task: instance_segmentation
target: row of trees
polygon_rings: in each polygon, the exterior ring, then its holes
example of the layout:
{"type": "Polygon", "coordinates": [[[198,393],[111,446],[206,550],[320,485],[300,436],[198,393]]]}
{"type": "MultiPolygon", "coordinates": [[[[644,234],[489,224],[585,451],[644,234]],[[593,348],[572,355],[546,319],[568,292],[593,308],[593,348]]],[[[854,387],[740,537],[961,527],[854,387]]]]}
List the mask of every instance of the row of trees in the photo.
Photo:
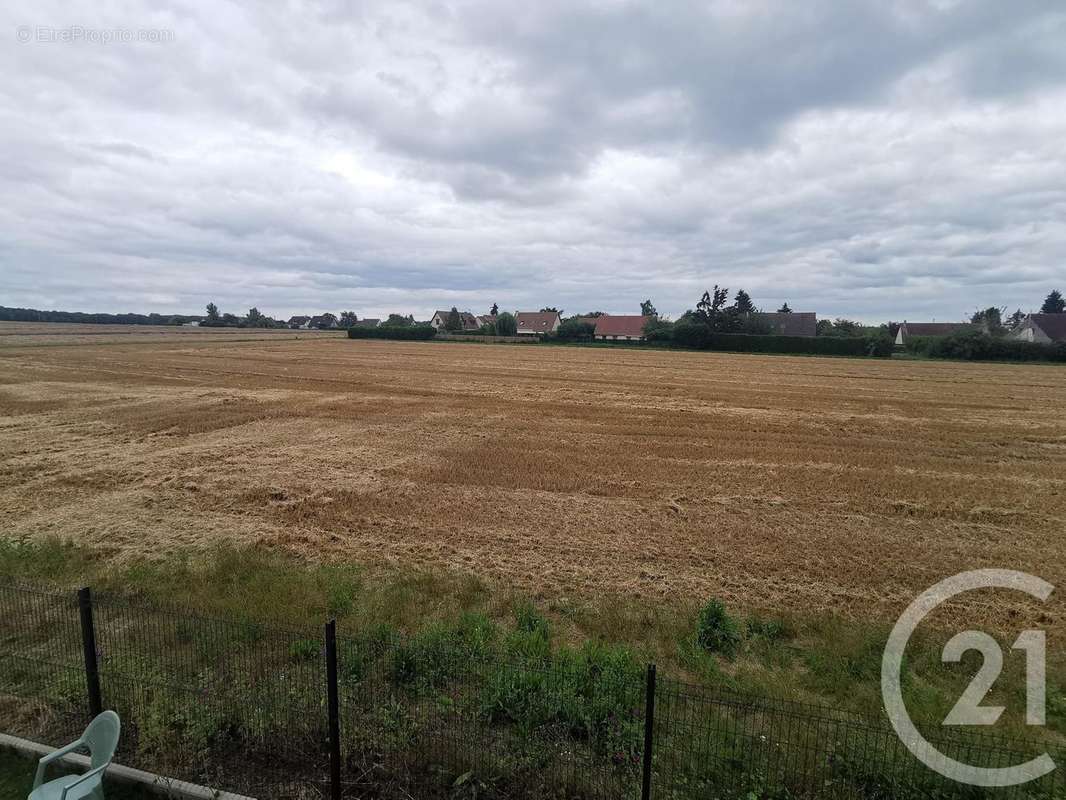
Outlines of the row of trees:
{"type": "Polygon", "coordinates": [[[229,313],[221,313],[215,303],[209,302],[206,307],[206,316],[201,319],[201,326],[218,327],[265,328],[278,328],[287,327],[287,323],[272,318],[263,314],[255,307],[250,308],[246,315],[242,317],[229,313]]]}
{"type": "Polygon", "coordinates": [[[147,314],[126,313],[120,314],[73,312],[49,310],[49,311],[17,307],[0,306],[0,321],[97,324],[120,325],[125,324],[148,325],[181,325],[187,322],[199,320],[197,315],[167,315],[155,313],[147,314]]]}
{"type": "MultiPolygon", "coordinates": [[[[286,328],[290,326],[287,321],[276,319],[264,314],[256,307],[251,307],[243,317],[229,313],[221,313],[215,303],[211,302],[206,305],[206,315],[200,319],[201,326],[212,327],[264,328],[286,328]]],[[[341,328],[350,328],[358,322],[358,318],[354,311],[342,311],[339,316],[327,312],[312,319],[317,320],[315,327],[322,329],[341,328]]]]}

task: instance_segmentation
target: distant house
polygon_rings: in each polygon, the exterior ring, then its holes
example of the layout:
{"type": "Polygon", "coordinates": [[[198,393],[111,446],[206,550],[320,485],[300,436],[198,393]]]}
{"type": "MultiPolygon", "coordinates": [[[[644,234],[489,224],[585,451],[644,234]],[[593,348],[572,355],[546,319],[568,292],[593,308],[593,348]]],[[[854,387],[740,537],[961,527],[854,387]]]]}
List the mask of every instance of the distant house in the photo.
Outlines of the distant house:
{"type": "Polygon", "coordinates": [[[909,337],[944,337],[959,332],[980,330],[980,326],[970,323],[912,323],[905,321],[898,328],[895,340],[895,345],[904,345],[909,337]]]}
{"type": "MultiPolygon", "coordinates": [[[[481,327],[477,317],[469,312],[460,312],[461,330],[470,331],[476,331],[481,327]]],[[[448,319],[451,312],[447,311],[437,310],[429,322],[433,327],[439,330],[446,329],[448,319]]]]}
{"type": "Polygon", "coordinates": [[[796,336],[813,337],[817,335],[817,316],[815,312],[756,312],[751,316],[755,320],[760,321],[768,325],[772,334],[788,336],[796,336]]]}
{"type": "Polygon", "coordinates": [[[334,329],[338,327],[336,318],[331,315],[318,315],[310,318],[306,326],[303,327],[314,329],[334,329]]]}
{"type": "Polygon", "coordinates": [[[1011,337],[1025,341],[1041,343],[1060,342],[1066,342],[1066,313],[1034,313],[1028,315],[1018,328],[1011,332],[1011,337]]]}
{"type": "Polygon", "coordinates": [[[290,329],[308,329],[311,317],[307,316],[294,316],[289,319],[287,324],[290,329]]]}
{"type": "Polygon", "coordinates": [[[602,340],[618,340],[627,341],[644,339],[644,326],[655,318],[651,316],[635,315],[605,315],[595,318],[595,325],[594,338],[602,340]]]}
{"type": "Polygon", "coordinates": [[[516,331],[518,335],[540,335],[554,333],[558,328],[561,322],[561,318],[559,312],[516,312],[516,331]]]}
{"type": "Polygon", "coordinates": [[[197,320],[192,320],[194,321],[189,321],[182,323],[182,327],[199,327],[201,324],[201,322],[197,320]]]}
{"type": "Polygon", "coordinates": [[[366,328],[377,328],[380,324],[380,319],[372,318],[364,318],[359,320],[355,323],[355,327],[366,328]]]}
{"type": "Polygon", "coordinates": [[[490,315],[478,315],[476,318],[480,327],[487,324],[491,325],[495,325],[497,319],[496,315],[488,314],[490,315]]]}

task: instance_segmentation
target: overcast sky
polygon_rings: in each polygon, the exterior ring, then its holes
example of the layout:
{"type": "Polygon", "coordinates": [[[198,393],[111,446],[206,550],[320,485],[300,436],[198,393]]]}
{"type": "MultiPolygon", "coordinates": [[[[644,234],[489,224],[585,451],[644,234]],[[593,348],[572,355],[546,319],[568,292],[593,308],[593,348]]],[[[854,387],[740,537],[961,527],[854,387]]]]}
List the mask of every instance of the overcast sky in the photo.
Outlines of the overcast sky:
{"type": "Polygon", "coordinates": [[[105,2],[5,3],[0,92],[0,304],[69,310],[199,313],[212,298],[224,311],[243,312],[253,304],[273,316],[349,308],[366,317],[399,311],[427,318],[435,307],[590,310],[636,313],[643,298],[675,317],[713,283],[747,290],[766,311],[787,300],[793,309],[873,321],[960,318],[979,306],[1036,309],[1053,285],[1066,290],[1066,5],[1059,1],[945,0],[646,2],[348,2],[242,4],[207,0],[171,3],[105,2]]]}

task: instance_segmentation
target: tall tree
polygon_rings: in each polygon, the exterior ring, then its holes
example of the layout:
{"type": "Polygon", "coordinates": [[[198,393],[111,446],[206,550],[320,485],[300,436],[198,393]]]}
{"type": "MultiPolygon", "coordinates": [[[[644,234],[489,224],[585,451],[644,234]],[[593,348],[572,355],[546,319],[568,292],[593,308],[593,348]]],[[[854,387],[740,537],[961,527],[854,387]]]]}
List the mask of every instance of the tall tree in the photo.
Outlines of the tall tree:
{"type": "Polygon", "coordinates": [[[209,322],[216,323],[220,320],[220,314],[217,306],[213,302],[209,302],[206,307],[207,319],[209,322]]]}
{"type": "Polygon", "coordinates": [[[738,314],[749,314],[754,313],[756,309],[748,293],[744,289],[739,289],[736,294],[734,300],[734,308],[738,314]]]}
{"type": "Polygon", "coordinates": [[[743,326],[743,320],[733,307],[726,307],[729,293],[728,288],[715,286],[711,292],[705,291],[691,316],[686,312],[685,318],[704,324],[712,331],[726,333],[739,331],[743,326]]]}
{"type": "Polygon", "coordinates": [[[728,298],[728,288],[720,287],[716,284],[713,289],[713,293],[705,291],[702,296],[696,307],[696,316],[709,323],[723,308],[728,298]]]}
{"type": "Polygon", "coordinates": [[[791,309],[786,301],[783,305],[779,308],[777,313],[792,313],[792,309],[791,309]]]}
{"type": "Polygon", "coordinates": [[[350,328],[355,326],[358,320],[357,315],[352,311],[342,311],[339,318],[339,325],[343,328],[350,328]]]}
{"type": "Polygon", "coordinates": [[[640,304],[640,311],[642,316],[658,317],[658,313],[650,299],[648,299],[640,304]]]}
{"type": "Polygon", "coordinates": [[[248,312],[245,319],[245,324],[249,327],[258,327],[262,326],[264,318],[261,312],[255,307],[251,307],[248,312]]]}
{"type": "Polygon", "coordinates": [[[1005,309],[994,307],[976,311],[971,318],[971,322],[981,326],[988,335],[995,336],[1001,335],[1005,332],[1002,320],[1005,309]]]}
{"type": "Polygon", "coordinates": [[[496,333],[501,336],[514,336],[517,332],[517,323],[515,317],[508,312],[503,312],[498,315],[496,322],[496,333]]]}
{"type": "Polygon", "coordinates": [[[1052,290],[1046,298],[1041,308],[1041,313],[1066,313],[1066,301],[1058,290],[1052,290]]]}
{"type": "Polygon", "coordinates": [[[1019,308],[1006,319],[1006,325],[1011,329],[1016,328],[1024,322],[1026,315],[1019,308]]]}
{"type": "Polygon", "coordinates": [[[456,307],[452,306],[445,323],[445,330],[452,332],[463,330],[462,318],[456,307]]]}

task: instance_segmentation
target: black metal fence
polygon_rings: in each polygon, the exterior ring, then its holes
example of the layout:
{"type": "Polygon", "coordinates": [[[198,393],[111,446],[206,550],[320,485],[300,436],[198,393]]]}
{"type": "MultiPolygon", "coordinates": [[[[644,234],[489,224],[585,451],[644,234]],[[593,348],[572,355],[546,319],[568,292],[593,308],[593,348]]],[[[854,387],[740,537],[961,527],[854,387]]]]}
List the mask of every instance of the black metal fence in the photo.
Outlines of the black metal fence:
{"type": "MultiPolygon", "coordinates": [[[[248,621],[219,620],[131,604],[123,599],[0,586],[0,731],[57,745],[77,737],[93,710],[115,708],[125,726],[117,762],[181,780],[260,798],[420,797],[725,798],[1066,797],[1061,769],[1027,785],[990,791],[960,786],[922,766],[886,724],[874,724],[840,711],[681,683],[621,661],[587,655],[558,658],[502,656],[485,643],[476,624],[449,637],[404,638],[376,628],[345,635],[331,622],[322,630],[285,630],[248,621]]],[[[976,735],[930,738],[944,753],[976,766],[1010,766],[1043,750],[1038,744],[976,735]]]]}

